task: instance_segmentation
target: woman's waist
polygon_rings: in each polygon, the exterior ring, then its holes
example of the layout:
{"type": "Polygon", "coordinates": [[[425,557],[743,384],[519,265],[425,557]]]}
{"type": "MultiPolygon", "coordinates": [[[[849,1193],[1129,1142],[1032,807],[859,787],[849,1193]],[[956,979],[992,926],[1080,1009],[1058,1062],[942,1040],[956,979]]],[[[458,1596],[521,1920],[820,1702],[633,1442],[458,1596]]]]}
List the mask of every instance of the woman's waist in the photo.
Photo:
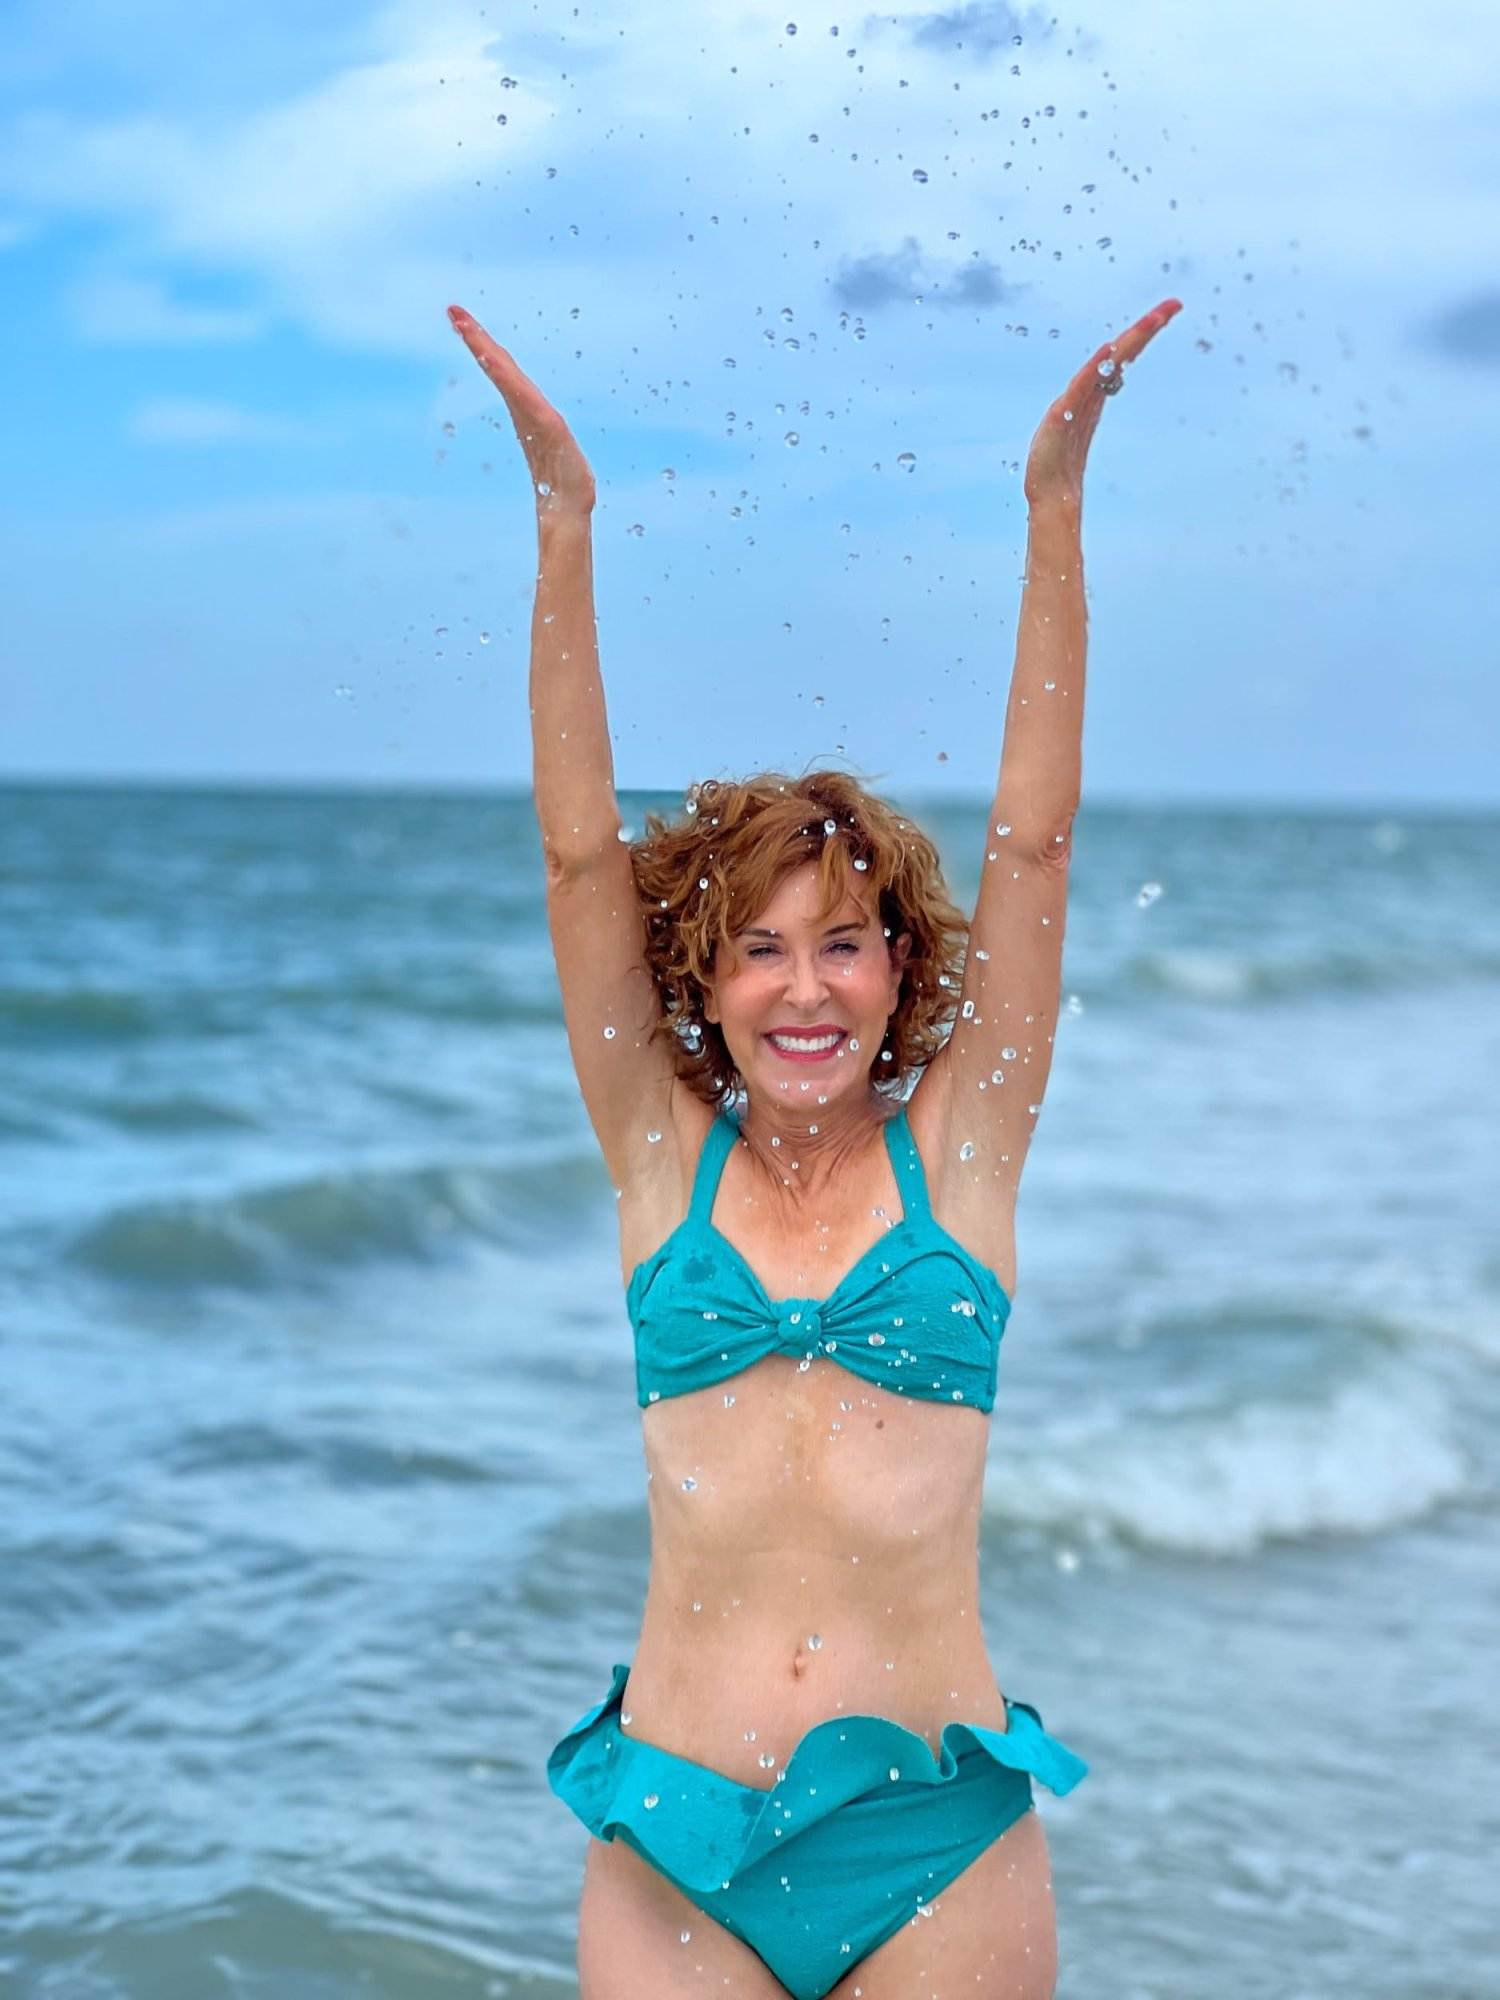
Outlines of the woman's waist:
{"type": "Polygon", "coordinates": [[[894,1722],[923,1738],[936,1756],[946,1723],[965,1722],[1003,1731],[1006,1727],[1004,1700],[990,1664],[971,1591],[956,1587],[946,1601],[917,1607],[898,1592],[881,1601],[878,1613],[866,1604],[816,1603],[810,1595],[793,1604],[758,1607],[733,1597],[722,1603],[700,1596],[681,1605],[656,1590],[648,1602],[625,1693],[621,1721],[625,1733],[754,1786],[769,1788],[807,1731],[828,1720],[871,1714],[894,1722]]]}

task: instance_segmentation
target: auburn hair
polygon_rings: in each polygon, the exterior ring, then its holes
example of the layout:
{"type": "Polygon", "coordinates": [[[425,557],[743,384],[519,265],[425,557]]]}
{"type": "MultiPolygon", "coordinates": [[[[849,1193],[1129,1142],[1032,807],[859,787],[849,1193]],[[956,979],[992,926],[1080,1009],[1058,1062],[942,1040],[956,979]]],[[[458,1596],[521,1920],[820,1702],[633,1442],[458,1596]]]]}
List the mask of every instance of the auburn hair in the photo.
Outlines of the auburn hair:
{"type": "Polygon", "coordinates": [[[662,1016],[652,1033],[670,1038],[676,1074],[711,1107],[731,1102],[743,1084],[718,1025],[705,1019],[704,1003],[719,947],[760,914],[786,876],[809,862],[817,862],[820,897],[817,919],[821,923],[849,896],[876,905],[889,950],[903,934],[911,937],[898,1002],[870,1072],[877,1092],[900,1097],[908,1076],[925,1068],[948,1038],[957,1004],[969,923],[949,895],[936,846],[910,819],[843,771],[820,770],[795,778],[771,771],[735,780],[708,779],[690,786],[680,820],[647,811],[644,835],[628,847],[644,920],[646,961],[662,1003],[662,1016]]]}

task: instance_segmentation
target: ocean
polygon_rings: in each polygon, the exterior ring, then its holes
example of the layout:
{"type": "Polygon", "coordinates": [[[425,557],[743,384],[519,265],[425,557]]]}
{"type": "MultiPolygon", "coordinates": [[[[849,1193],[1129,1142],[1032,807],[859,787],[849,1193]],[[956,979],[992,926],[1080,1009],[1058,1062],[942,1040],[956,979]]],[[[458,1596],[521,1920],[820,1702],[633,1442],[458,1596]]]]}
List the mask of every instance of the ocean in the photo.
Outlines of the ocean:
{"type": "MultiPolygon", "coordinates": [[[[546,1788],[545,1753],[633,1653],[648,1564],[644,1474],[610,1188],[571,1072],[547,934],[530,796],[11,784],[0,789],[0,1885],[0,1991],[19,2000],[567,2000],[585,1833],[546,1788]]],[[[1500,816],[1415,810],[1085,806],[1077,822],[1057,1054],[1019,1200],[1017,1297],[1002,1349],[980,1554],[987,1637],[998,1677],[1092,1766],[1067,1799],[1037,1793],[1054,1860],[1064,2000],[1474,2000],[1500,1994],[1497,1463],[1500,1404],[1500,816]]],[[[956,900],[973,907],[988,800],[899,798],[938,841],[956,900]]],[[[623,794],[630,827],[681,796],[623,794]]]]}

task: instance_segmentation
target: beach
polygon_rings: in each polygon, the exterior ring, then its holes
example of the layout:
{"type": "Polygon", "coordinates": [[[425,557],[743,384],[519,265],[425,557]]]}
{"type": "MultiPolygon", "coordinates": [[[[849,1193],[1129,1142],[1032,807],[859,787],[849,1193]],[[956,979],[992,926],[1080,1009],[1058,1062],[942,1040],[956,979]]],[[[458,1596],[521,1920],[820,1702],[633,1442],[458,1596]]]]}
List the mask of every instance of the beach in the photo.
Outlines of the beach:
{"type": "MultiPolygon", "coordinates": [[[[6,785],[0,817],[0,1354],[0,1728],[13,1759],[0,1818],[0,1986],[19,2000],[332,2000],[575,1995],[573,1929],[586,1835],[546,1788],[545,1754],[631,1657],[649,1558],[640,1432],[609,1185],[571,1071],[545,925],[539,840],[525,794],[72,786],[6,785]]],[[[1091,1765],[1068,1798],[1037,1793],[1054,1861],[1064,2000],[1474,2000],[1497,1994],[1493,1872],[1500,1827],[1500,1740],[1488,1709],[1500,1626],[1495,1433],[1499,1407],[1500,817],[1407,809],[1085,805],[1077,824],[1056,1059],[1019,1199],[1017,1293],[1001,1351],[980,1548],[986,1635],[999,1682],[1091,1765]]],[[[942,849],[956,901],[973,907],[987,802],[900,798],[942,849]]],[[[628,826],[681,796],[623,794],[628,826]]]]}

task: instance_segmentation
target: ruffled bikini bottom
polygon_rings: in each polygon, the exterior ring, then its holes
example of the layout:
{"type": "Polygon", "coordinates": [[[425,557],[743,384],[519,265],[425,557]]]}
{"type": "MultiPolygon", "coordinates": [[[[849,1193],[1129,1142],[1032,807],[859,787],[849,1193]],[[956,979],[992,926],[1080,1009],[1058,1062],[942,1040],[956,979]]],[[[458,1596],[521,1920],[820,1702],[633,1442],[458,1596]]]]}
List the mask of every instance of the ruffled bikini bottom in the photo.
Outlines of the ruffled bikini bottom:
{"type": "Polygon", "coordinates": [[[618,1719],[630,1667],[616,1663],[609,1693],[565,1734],[547,1757],[548,1784],[597,1839],[623,1839],[696,1906],[752,1949],[795,2000],[822,2000],[832,1987],[935,1897],[1033,1804],[1032,1778],[1061,1796],[1087,1775],[1087,1763],[1046,1732],[1037,1709],[1008,1697],[1006,1731],[957,1722],[944,1726],[938,1757],[920,1735],[884,1717],[854,1714],[827,1719],[804,1733],[769,1791],[751,1787],[622,1732],[618,1719]]]}

